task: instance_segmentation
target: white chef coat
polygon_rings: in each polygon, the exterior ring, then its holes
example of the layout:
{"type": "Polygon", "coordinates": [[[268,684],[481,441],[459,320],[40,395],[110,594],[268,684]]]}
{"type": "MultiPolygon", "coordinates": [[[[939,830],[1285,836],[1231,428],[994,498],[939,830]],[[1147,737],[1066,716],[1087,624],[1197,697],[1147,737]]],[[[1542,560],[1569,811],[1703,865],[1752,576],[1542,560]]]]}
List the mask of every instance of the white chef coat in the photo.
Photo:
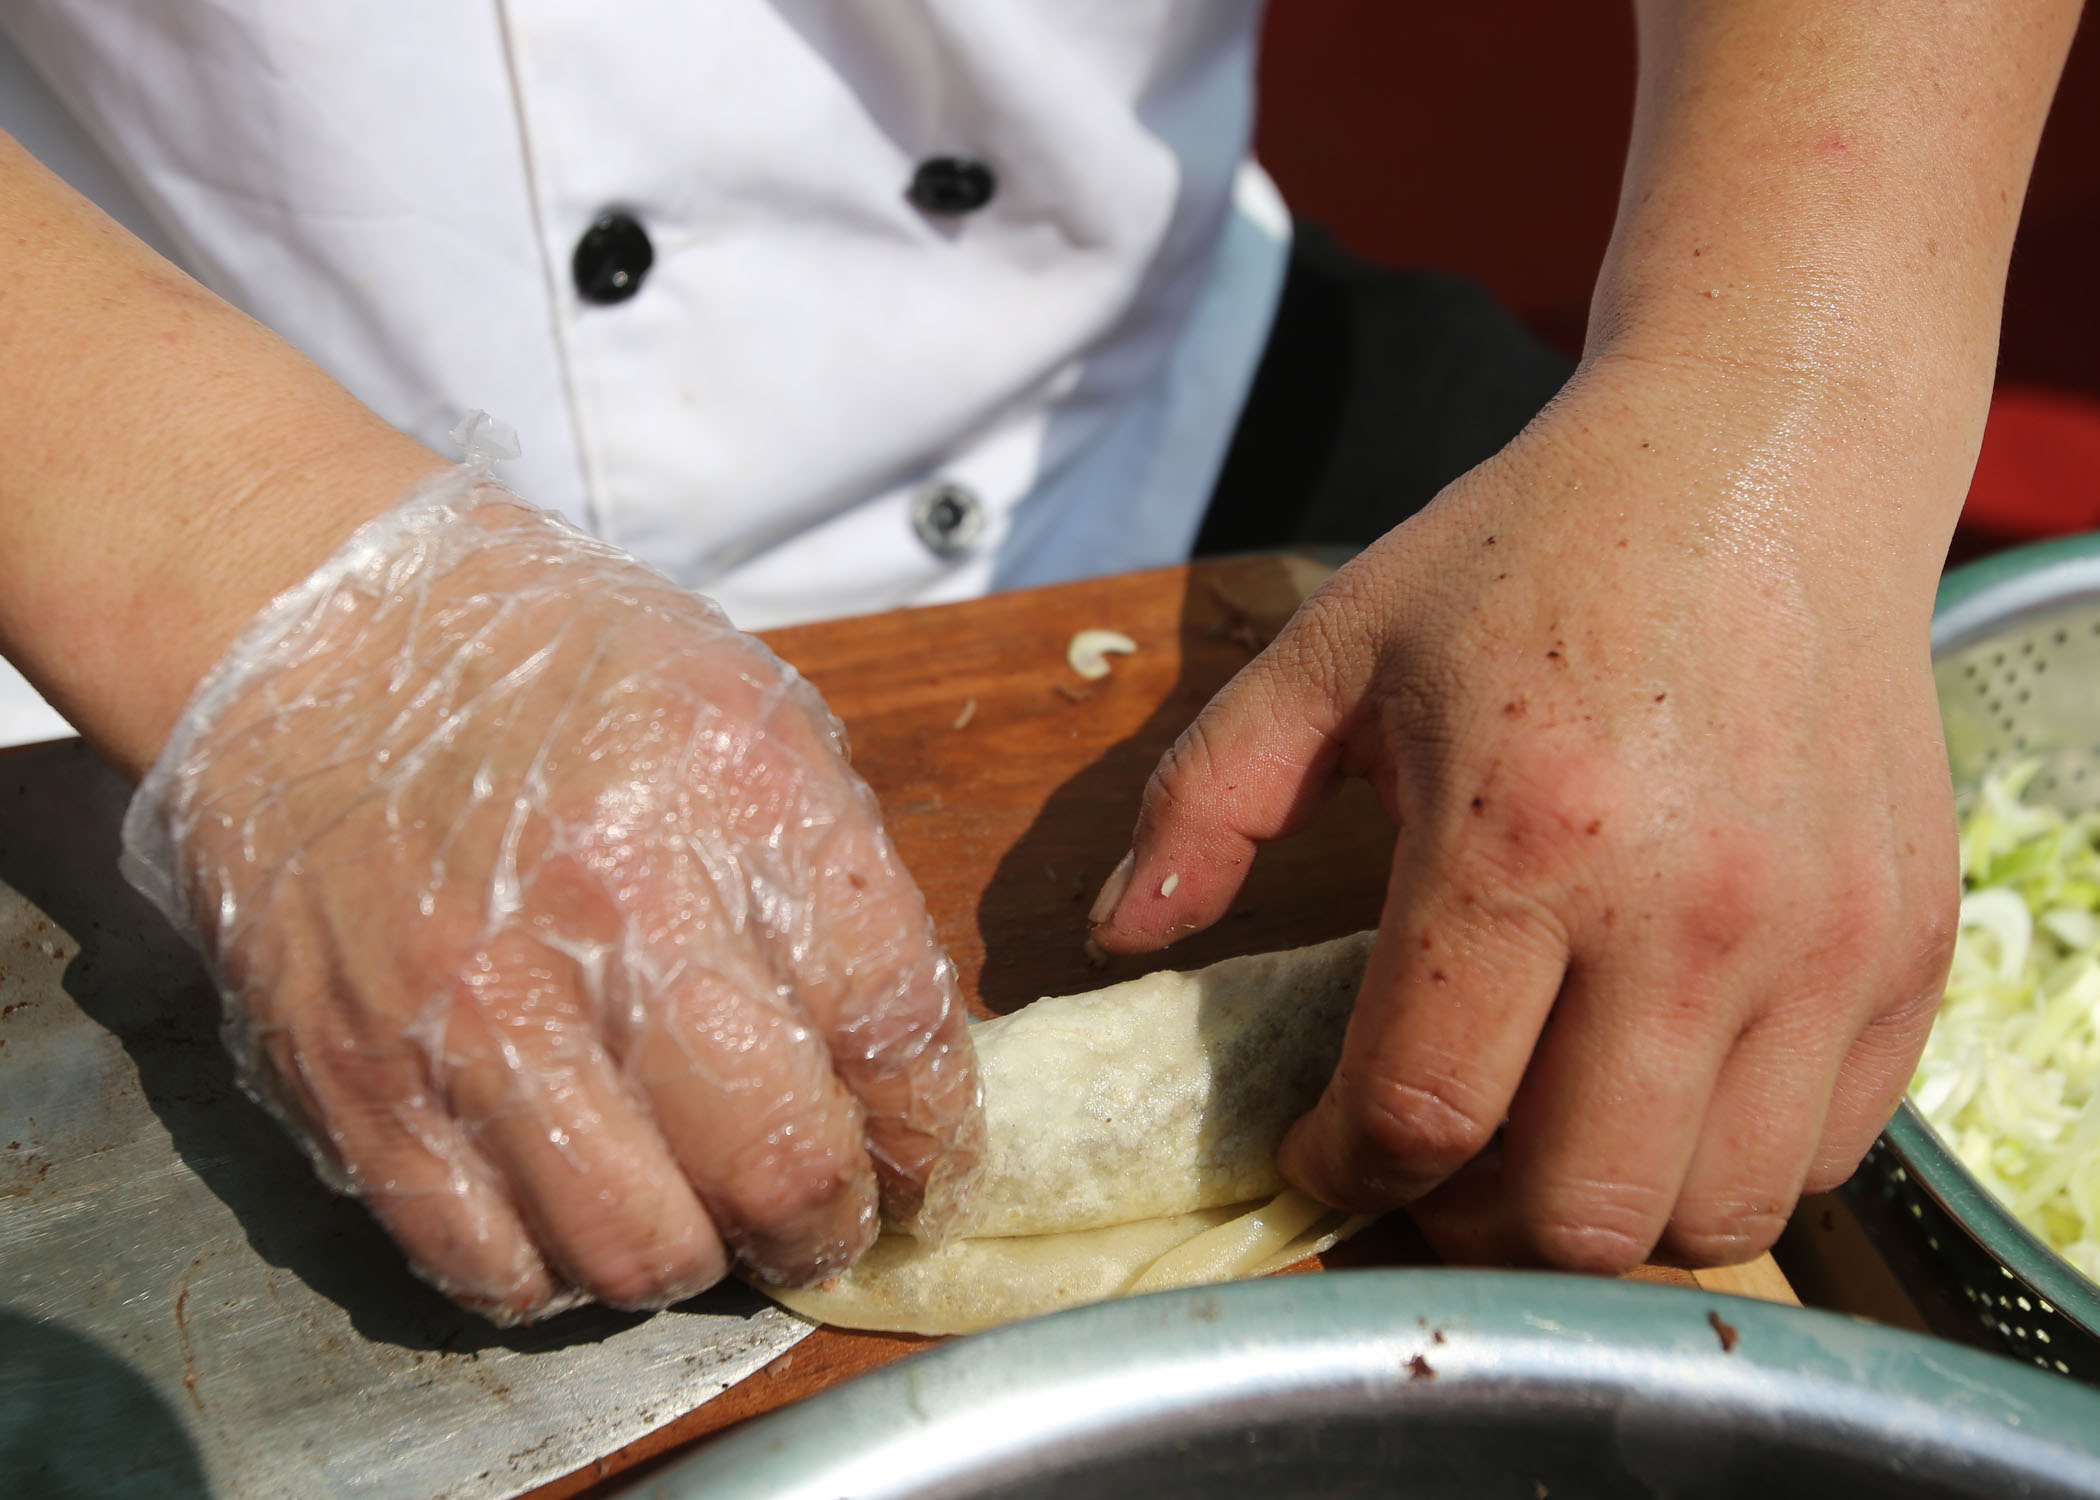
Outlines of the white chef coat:
{"type": "Polygon", "coordinates": [[[1258,0],[182,0],[4,0],[0,24],[119,168],[193,273],[301,347],[383,417],[438,449],[463,411],[485,407],[518,428],[525,449],[508,482],[720,602],[749,629],[1168,562],[1186,555],[1261,350],[1282,279],[1289,220],[1249,155],[1258,0]],[[607,306],[580,296],[570,268],[580,235],[609,210],[640,224],[654,257],[631,298],[607,306]],[[919,164],[943,155],[981,162],[993,175],[990,201],[967,213],[928,213],[906,195],[919,164]]]}

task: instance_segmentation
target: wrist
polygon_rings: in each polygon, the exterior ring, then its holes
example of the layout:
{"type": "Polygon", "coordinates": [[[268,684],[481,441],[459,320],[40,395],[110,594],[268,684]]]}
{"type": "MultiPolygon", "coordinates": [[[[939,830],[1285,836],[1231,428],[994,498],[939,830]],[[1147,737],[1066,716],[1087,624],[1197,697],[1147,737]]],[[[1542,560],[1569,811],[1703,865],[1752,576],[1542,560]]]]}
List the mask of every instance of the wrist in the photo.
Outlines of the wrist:
{"type": "Polygon", "coordinates": [[[10,633],[17,664],[106,758],[134,779],[151,764],[195,689],[244,628],[278,596],[312,574],[359,525],[388,509],[445,465],[427,449],[378,423],[360,423],[353,430],[294,438],[278,435],[266,460],[227,482],[221,504],[203,515],[131,512],[126,534],[111,541],[98,560],[103,573],[90,584],[79,578],[51,577],[28,600],[38,625],[10,633]]]}
{"type": "Polygon", "coordinates": [[[1964,472],[1972,465],[1994,377],[2002,280],[1940,279],[1891,263],[1891,255],[1856,247],[1830,254],[1771,244],[1752,254],[1741,245],[1702,248],[1698,234],[1686,226],[1666,233],[1664,244],[1606,267],[1595,293],[1583,357],[1584,367],[1641,366],[1674,371],[1679,380],[1752,402],[1742,413],[1749,422],[1784,410],[1789,425],[1841,441],[1884,445],[1923,463],[1942,458],[1964,472]]]}
{"type": "Polygon", "coordinates": [[[2004,280],[2019,203],[2057,68],[2078,15],[2075,0],[1849,6],[1815,0],[1639,0],[1641,71],[1618,217],[1593,302],[1580,389],[1641,392],[1621,404],[1642,413],[1702,403],[1711,450],[1698,466],[1749,492],[1774,483],[1815,497],[1798,515],[1774,501],[1773,514],[1842,556],[1899,551],[1935,572],[1972,472],[1993,377],[2004,280]],[[1667,371],[1678,390],[1657,395],[1643,372],[1667,371]]]}
{"type": "Polygon", "coordinates": [[[1899,393],[1823,371],[1662,353],[1632,343],[1589,355],[1563,392],[1509,453],[1529,470],[1527,488],[1557,488],[1595,520],[1607,513],[1616,526],[1659,532],[1694,555],[1724,549],[1813,569],[1820,559],[1838,562],[1927,604],[1965,495],[1987,402],[1987,390],[1965,393],[1948,385],[1899,393]]]}
{"type": "Polygon", "coordinates": [[[113,761],[134,773],[150,760],[190,690],[244,624],[278,591],[299,581],[362,521],[386,508],[441,461],[375,417],[298,352],[127,237],[0,133],[0,292],[8,306],[0,325],[0,649],[113,761]]]}

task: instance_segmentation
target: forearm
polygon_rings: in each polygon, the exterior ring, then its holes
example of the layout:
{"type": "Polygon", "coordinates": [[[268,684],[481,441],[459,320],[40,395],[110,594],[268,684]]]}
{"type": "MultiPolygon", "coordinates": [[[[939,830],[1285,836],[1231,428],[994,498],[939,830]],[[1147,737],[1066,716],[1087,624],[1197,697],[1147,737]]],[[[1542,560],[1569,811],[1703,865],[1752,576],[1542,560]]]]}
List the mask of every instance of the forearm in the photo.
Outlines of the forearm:
{"type": "Polygon", "coordinates": [[[135,773],[152,759],[192,688],[249,618],[275,593],[306,575],[359,523],[387,507],[441,461],[376,418],[295,350],[155,256],[0,135],[0,648],[114,761],[135,773]]]}
{"type": "Polygon", "coordinates": [[[1886,0],[1637,0],[1642,63],[1631,148],[1614,238],[1596,290],[1586,355],[1592,363],[1629,359],[1665,364],[1739,406],[1735,419],[1794,426],[1798,440],[1855,444],[1898,463],[1906,532],[1943,545],[1972,465],[1993,371],[2005,272],[2033,154],[2079,10],[2076,0],[1886,0]]]}

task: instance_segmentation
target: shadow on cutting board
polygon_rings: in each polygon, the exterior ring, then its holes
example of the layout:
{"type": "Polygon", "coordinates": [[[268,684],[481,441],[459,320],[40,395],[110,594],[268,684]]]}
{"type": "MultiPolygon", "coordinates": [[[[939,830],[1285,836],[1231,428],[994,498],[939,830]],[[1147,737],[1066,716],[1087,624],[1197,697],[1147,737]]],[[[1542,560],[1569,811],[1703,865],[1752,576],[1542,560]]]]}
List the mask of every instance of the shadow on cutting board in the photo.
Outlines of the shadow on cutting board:
{"type": "Polygon", "coordinates": [[[1160,758],[1213,695],[1271,638],[1328,569],[1304,556],[1269,554],[1196,562],[1189,570],[1178,618],[1178,670],[1155,708],[1136,731],[1115,742],[1050,793],[1025,831],[1002,855],[977,907],[977,922],[986,948],[978,995],[988,1009],[1005,1014],[1042,995],[1084,991],[1164,967],[1192,969],[1230,956],[1315,943],[1377,924],[1396,836],[1374,795],[1361,783],[1349,782],[1308,829],[1263,848],[1226,918],[1160,954],[1113,959],[1102,969],[1088,965],[1083,950],[1092,895],[1126,850],[1145,784],[1160,758]],[[1084,872],[1071,901],[1045,903],[1044,870],[1084,872]]]}

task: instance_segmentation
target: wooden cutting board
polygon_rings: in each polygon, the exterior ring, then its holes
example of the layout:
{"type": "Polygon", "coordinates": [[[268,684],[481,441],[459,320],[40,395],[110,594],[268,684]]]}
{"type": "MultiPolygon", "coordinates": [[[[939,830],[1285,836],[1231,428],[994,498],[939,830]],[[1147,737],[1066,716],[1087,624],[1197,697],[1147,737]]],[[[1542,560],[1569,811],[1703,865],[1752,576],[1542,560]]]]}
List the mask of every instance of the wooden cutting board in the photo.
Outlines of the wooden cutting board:
{"type": "MultiPolygon", "coordinates": [[[[1309,558],[1262,555],[1097,579],[947,605],[768,632],[767,639],[822,691],[847,728],[855,764],[879,796],[895,844],[920,885],[975,1012],[1005,1013],[1039,996],[1090,989],[1161,966],[1162,958],[1115,959],[1097,967],[1084,952],[1087,907],[1128,844],[1141,790],[1157,760],[1212,695],[1268,640],[1328,570],[1309,558]],[[1136,654],[1115,657],[1110,678],[1086,684],[1067,668],[1065,646],[1078,629],[1118,629],[1138,643],[1136,654]]],[[[1265,848],[1227,919],[1174,947],[1163,962],[1189,969],[1235,954],[1304,945],[1376,925],[1395,835],[1367,787],[1350,784],[1310,829],[1265,848]]],[[[560,1500],[629,1481],[704,1436],[934,1342],[823,1329],[746,1382],[596,1465],[534,1492],[531,1500],[560,1500]]],[[[1433,1258],[1403,1217],[1394,1215],[1328,1256],[1329,1265],[1427,1264],[1433,1258]]],[[[1795,1300],[1768,1256],[1746,1267],[1699,1273],[1647,1266],[1636,1277],[1795,1300]]]]}

